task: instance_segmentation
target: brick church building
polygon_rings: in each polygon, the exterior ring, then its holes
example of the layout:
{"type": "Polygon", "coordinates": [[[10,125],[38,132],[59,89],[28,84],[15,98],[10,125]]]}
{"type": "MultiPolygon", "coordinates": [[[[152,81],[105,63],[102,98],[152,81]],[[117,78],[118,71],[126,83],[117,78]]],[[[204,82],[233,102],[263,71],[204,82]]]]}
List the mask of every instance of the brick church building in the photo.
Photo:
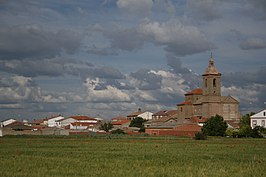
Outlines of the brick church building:
{"type": "Polygon", "coordinates": [[[223,117],[227,121],[238,121],[240,117],[239,108],[239,103],[236,99],[231,96],[221,96],[221,73],[217,69],[214,64],[214,60],[211,56],[209,63],[209,65],[202,76],[203,81],[202,88],[198,88],[191,91],[185,94],[185,101],[181,103],[177,104],[177,118],[190,118],[194,116],[201,118],[201,117],[208,118],[217,114],[223,117]]]}

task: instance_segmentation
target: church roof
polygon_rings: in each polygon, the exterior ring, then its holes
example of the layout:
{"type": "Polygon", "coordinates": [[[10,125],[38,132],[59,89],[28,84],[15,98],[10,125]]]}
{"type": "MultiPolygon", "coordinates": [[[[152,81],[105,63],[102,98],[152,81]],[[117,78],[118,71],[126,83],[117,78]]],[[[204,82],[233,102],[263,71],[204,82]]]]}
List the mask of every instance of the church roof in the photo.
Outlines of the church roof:
{"type": "Polygon", "coordinates": [[[203,90],[200,88],[196,88],[198,89],[195,89],[185,94],[186,95],[202,95],[203,94],[203,90]]]}
{"type": "Polygon", "coordinates": [[[234,98],[232,96],[228,95],[229,96],[221,96],[221,101],[224,103],[238,103],[238,101],[234,98]]]}
{"type": "Polygon", "coordinates": [[[209,60],[209,65],[206,69],[204,74],[202,75],[209,75],[211,74],[214,75],[212,74],[216,75],[220,75],[219,71],[218,70],[215,66],[214,64],[214,60],[211,56],[210,62],[209,60]]]}

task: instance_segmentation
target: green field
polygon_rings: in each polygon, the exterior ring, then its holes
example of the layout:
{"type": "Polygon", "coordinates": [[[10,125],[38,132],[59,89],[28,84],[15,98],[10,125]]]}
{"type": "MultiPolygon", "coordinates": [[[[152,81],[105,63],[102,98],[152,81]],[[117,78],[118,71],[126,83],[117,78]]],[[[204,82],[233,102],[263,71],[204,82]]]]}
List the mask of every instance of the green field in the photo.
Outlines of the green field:
{"type": "Polygon", "coordinates": [[[11,176],[23,176],[27,177],[48,176],[119,176],[127,177],[132,176],[167,176],[171,177],[176,176],[236,176],[245,177],[256,176],[266,176],[266,139],[241,139],[219,138],[213,138],[203,141],[198,141],[184,138],[162,137],[130,137],[126,136],[112,137],[99,136],[95,137],[40,137],[36,136],[30,137],[25,136],[19,137],[4,137],[0,138],[0,176],[6,177],[11,176]]]}

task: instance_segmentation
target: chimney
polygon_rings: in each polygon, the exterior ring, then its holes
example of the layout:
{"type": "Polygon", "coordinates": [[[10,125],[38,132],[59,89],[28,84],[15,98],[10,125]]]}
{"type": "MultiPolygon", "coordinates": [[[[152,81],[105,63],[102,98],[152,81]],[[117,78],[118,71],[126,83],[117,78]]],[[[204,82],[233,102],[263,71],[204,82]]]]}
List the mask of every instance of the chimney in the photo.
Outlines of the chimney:
{"type": "Polygon", "coordinates": [[[141,108],[138,108],[138,112],[141,112],[141,108]]]}

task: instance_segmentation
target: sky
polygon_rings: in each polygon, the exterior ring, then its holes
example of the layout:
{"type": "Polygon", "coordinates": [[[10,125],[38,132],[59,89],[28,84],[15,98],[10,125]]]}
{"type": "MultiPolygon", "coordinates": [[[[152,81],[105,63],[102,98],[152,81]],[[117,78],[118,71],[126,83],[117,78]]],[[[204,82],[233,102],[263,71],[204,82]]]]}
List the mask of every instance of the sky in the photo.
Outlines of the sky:
{"type": "Polygon", "coordinates": [[[207,66],[212,53],[217,68],[222,75],[222,95],[231,95],[240,102],[240,112],[244,114],[252,111],[256,112],[264,108],[266,103],[266,57],[266,0],[111,0],[45,0],[0,0],[0,120],[11,118],[32,120],[60,114],[65,116],[78,115],[84,115],[108,119],[118,116],[123,116],[136,111],[140,108],[145,111],[156,112],[162,110],[171,110],[176,109],[176,104],[184,100],[184,93],[202,86],[202,76],[207,66]]]}

